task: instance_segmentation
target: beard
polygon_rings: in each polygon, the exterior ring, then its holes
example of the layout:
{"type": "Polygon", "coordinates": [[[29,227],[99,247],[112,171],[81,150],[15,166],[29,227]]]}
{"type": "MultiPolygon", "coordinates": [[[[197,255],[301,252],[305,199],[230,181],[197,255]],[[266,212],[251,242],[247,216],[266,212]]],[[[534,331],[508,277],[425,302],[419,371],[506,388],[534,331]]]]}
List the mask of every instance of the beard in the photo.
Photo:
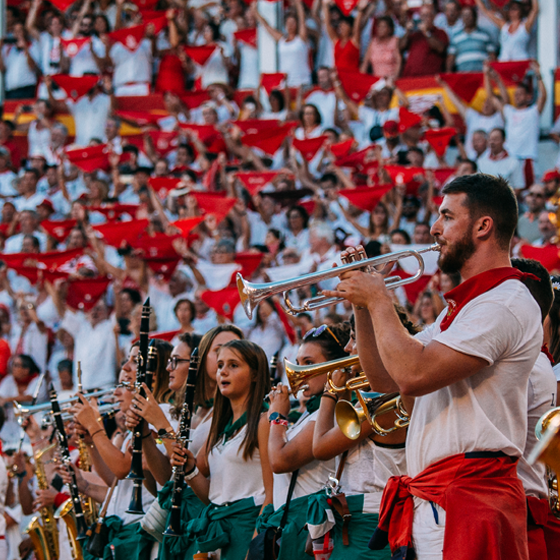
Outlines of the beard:
{"type": "Polygon", "coordinates": [[[448,249],[446,255],[440,254],[438,261],[438,265],[441,271],[446,274],[452,274],[460,272],[466,262],[474,253],[476,249],[472,237],[473,226],[471,225],[463,237],[458,241],[452,244],[447,245],[448,249]]]}

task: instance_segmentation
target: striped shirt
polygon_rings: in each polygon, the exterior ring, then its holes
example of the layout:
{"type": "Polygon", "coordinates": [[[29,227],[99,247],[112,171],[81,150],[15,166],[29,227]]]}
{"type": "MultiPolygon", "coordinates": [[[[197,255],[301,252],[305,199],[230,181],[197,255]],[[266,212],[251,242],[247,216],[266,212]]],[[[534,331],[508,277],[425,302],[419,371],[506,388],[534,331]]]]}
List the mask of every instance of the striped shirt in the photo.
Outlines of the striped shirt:
{"type": "Polygon", "coordinates": [[[470,33],[464,30],[459,31],[452,36],[448,50],[448,54],[454,55],[457,71],[463,72],[482,71],[483,63],[487,58],[489,53],[494,52],[494,47],[488,34],[479,28],[477,28],[470,33]]]}

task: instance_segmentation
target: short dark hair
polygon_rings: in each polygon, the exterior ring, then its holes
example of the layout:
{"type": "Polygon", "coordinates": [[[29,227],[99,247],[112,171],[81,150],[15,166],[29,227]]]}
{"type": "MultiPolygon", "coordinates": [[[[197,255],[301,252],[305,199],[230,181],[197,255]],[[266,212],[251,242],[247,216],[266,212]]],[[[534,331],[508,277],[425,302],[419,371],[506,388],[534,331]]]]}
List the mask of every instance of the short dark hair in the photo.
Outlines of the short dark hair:
{"type": "Polygon", "coordinates": [[[376,17],[375,23],[382,22],[382,21],[386,23],[389,28],[391,37],[395,32],[395,25],[393,19],[389,16],[382,16],[377,18],[376,17]]]}
{"type": "Polygon", "coordinates": [[[508,248],[516,228],[518,219],[518,206],[514,191],[505,178],[480,173],[456,178],[442,189],[442,195],[461,194],[466,194],[466,205],[473,220],[485,215],[490,216],[494,222],[496,238],[502,248],[508,248]]]}
{"type": "Polygon", "coordinates": [[[503,141],[505,141],[506,137],[506,133],[504,129],[499,127],[498,127],[491,129],[490,133],[496,131],[500,132],[502,136],[503,141]]]}
{"type": "Polygon", "coordinates": [[[17,357],[19,357],[23,368],[25,369],[29,369],[29,375],[35,375],[40,373],[40,369],[34,360],[30,355],[24,354],[17,354],[17,357]]]}
{"type": "Polygon", "coordinates": [[[530,259],[514,258],[511,262],[513,267],[525,273],[529,273],[536,276],[538,280],[527,278],[522,281],[529,290],[539,306],[543,323],[550,310],[554,299],[554,294],[552,286],[552,282],[549,274],[545,267],[538,261],[530,259]]]}
{"type": "Polygon", "coordinates": [[[72,360],[68,359],[63,359],[59,361],[57,365],[57,369],[59,373],[63,371],[69,371],[72,375],[73,371],[73,364],[72,360]]]}

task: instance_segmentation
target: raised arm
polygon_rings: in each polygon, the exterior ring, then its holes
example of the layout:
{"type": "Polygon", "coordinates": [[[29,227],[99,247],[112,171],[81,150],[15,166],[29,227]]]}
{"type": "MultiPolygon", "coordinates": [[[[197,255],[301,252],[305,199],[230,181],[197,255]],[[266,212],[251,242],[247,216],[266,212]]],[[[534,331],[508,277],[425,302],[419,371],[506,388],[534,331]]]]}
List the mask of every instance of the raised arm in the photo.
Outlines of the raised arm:
{"type": "Polygon", "coordinates": [[[461,117],[465,119],[468,106],[464,102],[449,86],[438,74],[435,78],[438,84],[442,87],[447,95],[451,100],[461,117]]]}
{"type": "Polygon", "coordinates": [[[252,13],[255,17],[265,28],[271,37],[277,42],[282,39],[283,35],[280,31],[272,27],[268,22],[258,11],[257,2],[252,2],[250,9],[252,13]]]}
{"type": "Polygon", "coordinates": [[[546,103],[547,99],[547,93],[546,88],[542,79],[542,76],[540,71],[540,67],[538,62],[534,61],[532,64],[532,68],[534,72],[536,77],[538,90],[537,105],[538,112],[542,113],[546,103]]]}
{"type": "Polygon", "coordinates": [[[478,8],[479,12],[489,19],[500,29],[505,25],[505,22],[500,15],[496,12],[488,10],[484,4],[482,0],[475,0],[477,8],[478,8]]]}
{"type": "Polygon", "coordinates": [[[83,4],[72,26],[71,32],[74,38],[78,34],[81,22],[83,18],[90,10],[92,0],[84,0],[83,4]]]}
{"type": "Polygon", "coordinates": [[[333,84],[336,94],[345,104],[348,108],[353,117],[357,119],[359,118],[359,108],[358,104],[353,101],[346,93],[335,69],[331,73],[333,84]]]}
{"type": "Polygon", "coordinates": [[[487,97],[492,100],[492,102],[497,110],[503,115],[503,111],[506,104],[509,104],[510,101],[508,92],[498,74],[485,62],[483,69],[484,81],[484,86],[487,97]],[[501,100],[494,93],[491,80],[491,74],[496,82],[500,91],[501,100]]]}
{"type": "Polygon", "coordinates": [[[42,3],[41,0],[33,0],[32,4],[25,22],[25,27],[27,31],[33,38],[38,39],[40,35],[40,31],[38,29],[36,25],[36,20],[39,9],[42,3]]]}
{"type": "Polygon", "coordinates": [[[337,36],[335,31],[331,24],[329,14],[329,7],[332,3],[332,0],[323,0],[321,4],[323,17],[323,22],[327,31],[328,36],[333,43],[337,40],[337,36]]]}
{"type": "Polygon", "coordinates": [[[538,0],[532,0],[532,6],[528,16],[525,21],[525,27],[528,33],[531,33],[533,27],[536,21],[539,11],[539,4],[538,0]]]}
{"type": "Polygon", "coordinates": [[[360,0],[357,6],[358,14],[354,21],[352,39],[352,41],[359,49],[361,44],[361,32],[363,27],[363,23],[366,21],[365,13],[367,9],[370,4],[369,0],[360,0]]]}
{"type": "Polygon", "coordinates": [[[298,18],[298,34],[303,41],[307,43],[308,35],[306,23],[305,12],[302,0],[293,0],[298,18]]]}

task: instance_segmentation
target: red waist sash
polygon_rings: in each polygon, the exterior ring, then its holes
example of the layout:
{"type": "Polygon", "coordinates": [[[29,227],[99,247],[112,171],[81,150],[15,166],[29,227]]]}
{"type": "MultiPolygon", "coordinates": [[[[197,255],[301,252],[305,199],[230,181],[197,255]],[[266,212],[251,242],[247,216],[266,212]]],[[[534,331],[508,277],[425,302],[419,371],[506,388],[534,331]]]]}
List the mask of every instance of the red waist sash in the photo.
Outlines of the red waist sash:
{"type": "Polygon", "coordinates": [[[444,536],[443,560],[528,560],[526,499],[521,481],[517,478],[516,459],[495,452],[473,452],[449,457],[434,463],[414,478],[403,476],[390,478],[385,488],[381,502],[378,526],[369,544],[370,548],[378,550],[390,544],[393,560],[413,558],[412,533],[414,505],[413,496],[438,504],[447,512],[444,536]]]}

